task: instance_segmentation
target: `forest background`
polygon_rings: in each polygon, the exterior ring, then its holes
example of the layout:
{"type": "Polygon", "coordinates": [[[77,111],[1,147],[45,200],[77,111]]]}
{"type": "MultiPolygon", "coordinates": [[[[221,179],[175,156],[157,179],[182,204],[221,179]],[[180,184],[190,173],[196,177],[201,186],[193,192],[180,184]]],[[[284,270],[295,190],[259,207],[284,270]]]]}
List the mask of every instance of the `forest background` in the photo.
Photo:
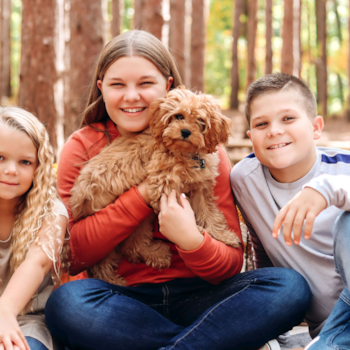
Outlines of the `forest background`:
{"type": "Polygon", "coordinates": [[[79,120],[87,98],[87,91],[91,80],[92,66],[103,46],[116,34],[135,28],[147,30],[161,39],[174,55],[186,86],[191,89],[214,95],[221,103],[223,109],[242,110],[247,86],[254,80],[268,73],[282,71],[302,77],[308,84],[317,98],[320,113],[329,119],[334,117],[350,120],[349,96],[350,52],[349,0],[28,0],[0,0],[0,96],[2,105],[11,104],[19,105],[32,112],[47,125],[53,144],[60,149],[66,138],[79,126],[79,120]]]}

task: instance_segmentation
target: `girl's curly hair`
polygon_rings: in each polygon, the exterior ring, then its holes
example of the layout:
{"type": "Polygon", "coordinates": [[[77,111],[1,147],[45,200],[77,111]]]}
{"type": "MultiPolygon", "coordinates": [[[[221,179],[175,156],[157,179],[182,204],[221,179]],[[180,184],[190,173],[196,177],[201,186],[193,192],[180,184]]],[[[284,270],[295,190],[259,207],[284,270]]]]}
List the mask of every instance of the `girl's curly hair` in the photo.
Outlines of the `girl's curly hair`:
{"type": "MultiPolygon", "coordinates": [[[[56,204],[57,192],[55,186],[55,177],[53,168],[54,154],[48,135],[44,126],[34,115],[18,107],[0,107],[0,128],[15,130],[27,134],[31,139],[37,149],[38,165],[34,173],[33,182],[30,188],[23,196],[18,206],[16,219],[12,231],[10,265],[11,276],[25,259],[30,244],[34,242],[39,245],[53,262],[57,278],[60,274],[59,260],[60,248],[62,246],[61,233],[61,229],[59,225],[59,216],[56,210],[56,204]],[[39,238],[38,234],[44,221],[49,226],[45,232],[47,239],[39,242],[39,238]]],[[[33,298],[21,313],[29,312],[32,308],[33,298]]]]}

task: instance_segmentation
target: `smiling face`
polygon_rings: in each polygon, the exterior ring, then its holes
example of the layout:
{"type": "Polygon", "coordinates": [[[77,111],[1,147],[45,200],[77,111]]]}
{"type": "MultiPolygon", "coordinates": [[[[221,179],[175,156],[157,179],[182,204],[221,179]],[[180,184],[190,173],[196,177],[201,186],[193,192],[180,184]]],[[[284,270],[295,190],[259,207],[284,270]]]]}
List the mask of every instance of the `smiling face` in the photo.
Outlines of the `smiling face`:
{"type": "Polygon", "coordinates": [[[108,68],[102,82],[98,80],[97,84],[102,93],[108,115],[117,126],[119,133],[124,136],[130,136],[146,129],[149,125],[150,114],[149,111],[149,106],[154,99],[164,97],[170,89],[173,80],[172,76],[166,79],[153,63],[142,57],[136,56],[119,58],[108,68]]]}
{"type": "Polygon", "coordinates": [[[0,202],[9,201],[16,204],[20,197],[27,192],[32,185],[34,173],[38,165],[37,149],[31,139],[26,133],[6,128],[0,127],[0,202]]]}
{"type": "Polygon", "coordinates": [[[292,90],[287,90],[274,93],[269,93],[261,95],[254,99],[251,105],[251,117],[250,122],[251,128],[247,133],[253,144],[255,154],[259,161],[267,167],[275,179],[280,182],[294,182],[307,174],[314,164],[317,156],[316,151],[315,140],[320,138],[323,125],[323,120],[321,116],[317,116],[311,121],[308,116],[305,108],[303,100],[298,93],[292,90]]]}

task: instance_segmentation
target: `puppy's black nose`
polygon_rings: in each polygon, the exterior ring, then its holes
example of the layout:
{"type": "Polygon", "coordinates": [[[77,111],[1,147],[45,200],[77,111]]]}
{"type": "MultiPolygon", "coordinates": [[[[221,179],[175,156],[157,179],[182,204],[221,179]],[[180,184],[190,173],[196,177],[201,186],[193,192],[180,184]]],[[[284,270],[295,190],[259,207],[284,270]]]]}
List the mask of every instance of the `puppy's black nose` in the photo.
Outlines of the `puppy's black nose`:
{"type": "Polygon", "coordinates": [[[187,129],[182,129],[181,132],[182,137],[186,138],[190,136],[191,135],[191,131],[187,129]]]}

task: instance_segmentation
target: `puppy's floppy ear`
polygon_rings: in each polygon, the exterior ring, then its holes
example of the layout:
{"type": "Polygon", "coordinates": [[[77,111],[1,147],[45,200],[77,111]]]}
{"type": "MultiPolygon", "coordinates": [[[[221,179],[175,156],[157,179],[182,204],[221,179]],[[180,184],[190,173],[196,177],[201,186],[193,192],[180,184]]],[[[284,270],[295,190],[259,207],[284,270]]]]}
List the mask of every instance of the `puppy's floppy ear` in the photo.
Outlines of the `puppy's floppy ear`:
{"type": "Polygon", "coordinates": [[[150,128],[152,131],[152,136],[157,140],[162,137],[163,129],[163,122],[161,122],[164,113],[162,112],[161,107],[162,103],[164,103],[165,99],[166,98],[158,98],[153,101],[150,106],[150,111],[149,109],[150,115],[151,115],[149,124],[150,128]]]}
{"type": "Polygon", "coordinates": [[[205,135],[205,141],[206,147],[210,154],[216,150],[216,146],[221,143],[224,144],[228,142],[230,131],[232,124],[231,120],[222,114],[219,104],[210,96],[206,96],[203,105],[207,114],[209,121],[209,126],[206,134],[205,135]]]}

